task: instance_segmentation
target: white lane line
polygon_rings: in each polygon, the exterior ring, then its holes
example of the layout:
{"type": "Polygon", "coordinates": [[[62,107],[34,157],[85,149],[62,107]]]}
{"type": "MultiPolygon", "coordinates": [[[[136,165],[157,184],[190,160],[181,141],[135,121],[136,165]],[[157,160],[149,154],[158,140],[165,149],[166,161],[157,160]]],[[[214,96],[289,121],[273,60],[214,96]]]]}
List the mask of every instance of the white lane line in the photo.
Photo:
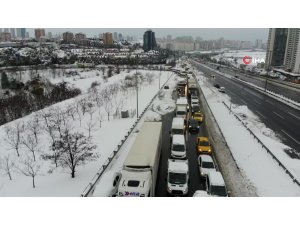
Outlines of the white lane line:
{"type": "Polygon", "coordinates": [[[298,141],[293,137],[283,130],[280,130],[293,140],[300,145],[300,142],[298,141]]]}
{"type": "Polygon", "coordinates": [[[267,100],[265,101],[273,105],[275,104],[267,100]]]}
{"type": "Polygon", "coordinates": [[[256,100],[254,100],[256,103],[261,105],[261,102],[259,102],[256,100]]]}
{"type": "Polygon", "coordinates": [[[300,120],[300,117],[297,116],[292,113],[288,112],[288,114],[289,114],[296,118],[300,120]]]}
{"type": "Polygon", "coordinates": [[[247,101],[246,103],[243,99],[240,99],[243,103],[247,105],[247,101]]]}
{"type": "Polygon", "coordinates": [[[266,118],[264,115],[257,111],[254,111],[261,116],[261,117],[266,118]]]}
{"type": "Polygon", "coordinates": [[[283,116],[273,111],[274,114],[283,119],[285,119],[283,116]]]}

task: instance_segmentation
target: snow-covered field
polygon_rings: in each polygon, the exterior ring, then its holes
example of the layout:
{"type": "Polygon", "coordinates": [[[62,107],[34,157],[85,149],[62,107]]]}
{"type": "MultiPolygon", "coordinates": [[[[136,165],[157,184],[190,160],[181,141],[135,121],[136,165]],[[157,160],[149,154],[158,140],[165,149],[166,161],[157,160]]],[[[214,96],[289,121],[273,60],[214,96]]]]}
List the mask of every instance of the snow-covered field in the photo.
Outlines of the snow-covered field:
{"type": "Polygon", "coordinates": [[[299,177],[300,165],[299,160],[290,158],[284,153],[284,149],[289,149],[289,147],[281,143],[281,142],[274,132],[265,126],[254,113],[253,113],[245,106],[232,105],[229,97],[225,94],[219,93],[212,85],[207,82],[205,77],[199,72],[197,74],[197,78],[207,101],[224,135],[230,149],[239,167],[256,189],[258,196],[300,196],[300,189],[284,171],[249,133],[246,129],[234,116],[226,107],[222,102],[226,102],[227,105],[231,105],[232,111],[241,116],[246,124],[260,139],[283,163],[287,167],[295,173],[299,177]]]}
{"type": "MultiPolygon", "coordinates": [[[[83,95],[56,104],[45,109],[4,125],[0,127],[0,156],[3,161],[5,156],[9,156],[11,164],[15,164],[11,167],[11,171],[12,180],[9,180],[9,176],[1,169],[0,180],[0,196],[79,196],[85,187],[128,131],[136,119],[136,87],[126,87],[132,79],[127,80],[124,78],[134,78],[135,70],[128,73],[123,70],[119,75],[115,75],[105,81],[102,76],[101,71],[99,76],[93,71],[84,72],[80,73],[81,79],[67,78],[51,78],[53,82],[59,82],[63,79],[82,89],[83,95]],[[99,156],[95,161],[89,162],[76,168],[75,178],[71,178],[70,172],[67,168],[57,167],[50,161],[41,158],[42,154],[50,152],[49,148],[52,143],[50,133],[46,131],[46,124],[44,118],[40,115],[46,115],[50,113],[51,122],[56,120],[56,124],[75,132],[81,132],[86,136],[91,135],[93,144],[97,146],[95,151],[99,156]],[[38,134],[38,143],[35,149],[36,158],[35,162],[31,160],[31,164],[40,168],[35,179],[36,188],[33,188],[32,182],[32,178],[22,174],[24,167],[24,162],[26,158],[33,158],[32,153],[22,143],[19,149],[20,157],[17,157],[16,151],[10,147],[6,140],[6,133],[5,128],[9,126],[15,128],[17,123],[25,125],[25,130],[20,133],[22,140],[26,140],[28,135],[32,135],[27,125],[33,123],[34,118],[38,118],[39,129],[38,134]],[[129,114],[129,118],[121,119],[119,114],[123,110],[128,110],[129,114]],[[88,91],[91,84],[94,80],[101,84],[96,86],[93,91],[88,91]],[[104,93],[109,101],[99,99],[99,96],[104,96],[104,93]]],[[[139,114],[141,113],[159,89],[159,75],[161,86],[172,74],[172,72],[139,70],[136,72],[140,73],[138,97],[139,101],[139,114]]],[[[58,132],[55,128],[52,133],[55,138],[58,136],[58,132]]],[[[167,106],[161,110],[168,110],[167,106]]],[[[153,113],[148,115],[153,117],[153,113]]]]}
{"type": "MultiPolygon", "coordinates": [[[[266,60],[265,59],[266,55],[266,51],[254,51],[248,50],[250,51],[242,50],[238,50],[234,51],[231,51],[221,54],[211,57],[216,60],[218,61],[223,60],[228,62],[232,64],[233,66],[238,67],[241,65],[239,64],[244,64],[243,60],[244,56],[249,56],[253,58],[266,60]]],[[[257,64],[257,62],[253,61],[252,62],[249,66],[256,66],[257,64]]]]}

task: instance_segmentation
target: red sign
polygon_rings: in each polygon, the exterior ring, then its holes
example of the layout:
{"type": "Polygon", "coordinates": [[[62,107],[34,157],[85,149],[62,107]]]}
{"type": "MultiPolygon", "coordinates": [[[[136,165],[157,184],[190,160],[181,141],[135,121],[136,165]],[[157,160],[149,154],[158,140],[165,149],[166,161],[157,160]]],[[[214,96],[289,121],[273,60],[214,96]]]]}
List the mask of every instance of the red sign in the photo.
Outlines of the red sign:
{"type": "Polygon", "coordinates": [[[244,64],[248,65],[249,64],[252,62],[252,57],[250,56],[244,56],[243,60],[244,64]]]}

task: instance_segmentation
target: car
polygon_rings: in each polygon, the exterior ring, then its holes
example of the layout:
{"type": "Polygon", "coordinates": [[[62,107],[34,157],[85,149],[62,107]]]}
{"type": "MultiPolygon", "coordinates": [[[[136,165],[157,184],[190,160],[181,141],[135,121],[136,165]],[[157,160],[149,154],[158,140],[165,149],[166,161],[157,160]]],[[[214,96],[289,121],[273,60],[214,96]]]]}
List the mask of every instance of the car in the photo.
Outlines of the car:
{"type": "Polygon", "coordinates": [[[223,178],[221,173],[217,171],[210,171],[207,176],[206,179],[206,193],[213,197],[228,197],[230,193],[228,192],[223,178]]]}
{"type": "Polygon", "coordinates": [[[208,137],[198,137],[197,140],[196,147],[199,154],[212,154],[212,148],[210,143],[208,137]]]}
{"type": "Polygon", "coordinates": [[[193,131],[194,131],[198,132],[200,127],[198,121],[192,118],[188,121],[188,128],[190,132],[193,131]]]}
{"type": "Polygon", "coordinates": [[[191,109],[192,107],[191,111],[193,115],[195,112],[200,112],[200,108],[199,105],[192,105],[191,109]]]}
{"type": "Polygon", "coordinates": [[[213,160],[211,156],[209,155],[199,155],[198,159],[198,163],[200,175],[202,178],[206,178],[206,177],[210,171],[216,171],[216,168],[213,160]]]}
{"type": "Polygon", "coordinates": [[[220,92],[225,93],[225,87],[221,87],[217,90],[220,92]]]}
{"type": "Polygon", "coordinates": [[[196,190],[193,195],[193,197],[211,197],[206,191],[202,190],[196,190]]]}
{"type": "Polygon", "coordinates": [[[165,84],[164,89],[169,89],[169,87],[170,86],[166,85],[165,84]]]}
{"type": "Polygon", "coordinates": [[[200,112],[195,112],[192,117],[196,120],[199,122],[197,123],[203,122],[203,114],[200,112]]]}
{"type": "Polygon", "coordinates": [[[214,87],[218,88],[219,90],[220,86],[220,85],[216,83],[215,85],[214,83],[214,87]]]}
{"type": "Polygon", "coordinates": [[[196,99],[191,98],[191,103],[192,105],[200,103],[199,102],[198,98],[196,99]]]}
{"type": "Polygon", "coordinates": [[[112,170],[108,170],[110,171],[104,173],[101,177],[101,178],[97,184],[93,192],[92,192],[94,197],[115,197],[116,195],[118,186],[120,181],[121,175],[121,174],[112,170]]]}
{"type": "Polygon", "coordinates": [[[191,95],[191,99],[197,99],[198,101],[198,96],[194,93],[192,94],[191,95]]]}

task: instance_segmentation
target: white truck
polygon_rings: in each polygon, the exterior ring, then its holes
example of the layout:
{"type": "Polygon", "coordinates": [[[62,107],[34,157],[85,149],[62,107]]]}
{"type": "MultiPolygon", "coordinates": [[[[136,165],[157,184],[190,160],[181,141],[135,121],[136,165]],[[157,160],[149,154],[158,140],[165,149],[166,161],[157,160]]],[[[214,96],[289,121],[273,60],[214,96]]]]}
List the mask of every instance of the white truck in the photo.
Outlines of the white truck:
{"type": "Polygon", "coordinates": [[[180,97],[182,98],[177,99],[176,104],[176,117],[179,117],[186,118],[188,110],[188,102],[186,98],[184,97],[180,97]]]}
{"type": "Polygon", "coordinates": [[[162,122],[144,122],[127,156],[123,165],[123,168],[120,173],[121,174],[121,178],[119,183],[117,196],[134,197],[134,196],[139,197],[155,196],[155,192],[156,182],[160,158],[161,152],[162,130],[162,122]]]}
{"type": "Polygon", "coordinates": [[[167,192],[169,195],[180,196],[187,195],[188,193],[189,173],[188,164],[188,160],[181,160],[169,159],[168,161],[168,165],[167,186],[167,192]]]}

